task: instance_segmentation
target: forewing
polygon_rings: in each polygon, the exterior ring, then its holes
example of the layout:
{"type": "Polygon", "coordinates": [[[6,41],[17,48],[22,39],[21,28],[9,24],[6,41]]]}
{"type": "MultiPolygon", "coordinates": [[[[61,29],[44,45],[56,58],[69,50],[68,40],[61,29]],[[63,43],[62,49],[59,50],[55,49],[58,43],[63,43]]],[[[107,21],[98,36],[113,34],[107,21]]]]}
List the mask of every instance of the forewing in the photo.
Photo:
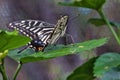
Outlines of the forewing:
{"type": "Polygon", "coordinates": [[[54,24],[50,24],[46,22],[37,20],[22,20],[20,21],[16,21],[12,23],[10,23],[8,27],[12,29],[16,29],[21,33],[24,35],[28,36],[32,39],[36,39],[37,38],[41,39],[44,43],[47,43],[47,41],[50,37],[53,32],[55,24],[54,26],[54,24]]]}

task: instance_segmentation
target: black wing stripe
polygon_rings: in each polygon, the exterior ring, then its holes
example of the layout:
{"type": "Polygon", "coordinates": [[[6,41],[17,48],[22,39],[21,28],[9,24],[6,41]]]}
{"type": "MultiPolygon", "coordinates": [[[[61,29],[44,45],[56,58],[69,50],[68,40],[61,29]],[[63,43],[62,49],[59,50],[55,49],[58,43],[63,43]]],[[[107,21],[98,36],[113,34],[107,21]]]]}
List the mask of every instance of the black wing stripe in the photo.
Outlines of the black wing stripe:
{"type": "Polygon", "coordinates": [[[53,32],[55,28],[54,25],[55,27],[55,25],[47,23],[42,21],[30,20],[23,20],[21,21],[17,21],[12,23],[11,22],[9,26],[18,30],[19,30],[20,34],[21,32],[22,34],[27,36],[31,38],[32,39],[40,38],[38,39],[40,39],[46,44],[48,39],[49,39],[53,32]]]}
{"type": "Polygon", "coordinates": [[[39,26],[40,24],[40,22],[36,21],[35,20],[33,26],[39,26]]]}
{"type": "Polygon", "coordinates": [[[19,31],[21,31],[21,33],[31,38],[32,39],[36,38],[36,37],[35,33],[34,33],[28,29],[20,28],[19,27],[19,31]]]}
{"type": "Polygon", "coordinates": [[[40,30],[40,28],[35,28],[37,29],[33,30],[34,33],[38,33],[40,30]]]}
{"type": "Polygon", "coordinates": [[[35,22],[38,22],[36,21],[31,21],[31,24],[29,24],[34,26],[35,22]]]}
{"type": "Polygon", "coordinates": [[[47,36],[44,41],[44,42],[48,43],[48,41],[50,37],[50,35],[47,35],[47,36]]]}
{"type": "Polygon", "coordinates": [[[34,34],[35,33],[29,30],[31,28],[29,27],[25,27],[27,28],[26,30],[23,26],[22,28],[19,24],[15,24],[13,23],[9,25],[11,26],[11,27],[20,31],[21,34],[22,32],[22,34],[27,36],[31,38],[32,39],[36,38],[36,35],[34,34]]]}
{"type": "Polygon", "coordinates": [[[50,35],[46,35],[41,39],[46,45],[48,40],[50,36],[50,35]]]}
{"type": "Polygon", "coordinates": [[[44,41],[47,36],[48,35],[44,35],[41,39],[43,41],[44,43],[44,41]]]}
{"type": "Polygon", "coordinates": [[[32,31],[37,30],[35,29],[37,28],[33,27],[28,30],[32,31]]]}
{"type": "Polygon", "coordinates": [[[29,21],[28,24],[28,26],[32,26],[32,23],[31,25],[32,21],[29,21]]]}
{"type": "Polygon", "coordinates": [[[27,26],[33,27],[37,26],[35,27],[54,27],[56,25],[52,24],[49,24],[49,23],[37,20],[22,20],[24,21],[19,21],[15,23],[21,23],[27,26]]]}

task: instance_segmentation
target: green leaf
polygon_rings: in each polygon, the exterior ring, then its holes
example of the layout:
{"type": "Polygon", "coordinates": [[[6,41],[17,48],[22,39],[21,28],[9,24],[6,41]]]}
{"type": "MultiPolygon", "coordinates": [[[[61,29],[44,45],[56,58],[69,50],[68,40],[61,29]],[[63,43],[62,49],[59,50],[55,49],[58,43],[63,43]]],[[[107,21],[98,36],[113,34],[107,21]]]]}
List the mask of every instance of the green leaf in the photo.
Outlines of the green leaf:
{"type": "Polygon", "coordinates": [[[54,50],[51,50],[43,52],[38,52],[34,54],[31,54],[31,51],[27,50],[26,50],[19,54],[18,54],[16,49],[16,51],[12,51],[7,55],[18,62],[21,61],[22,63],[33,62],[37,61],[50,59],[58,57],[63,56],[70,54],[74,54],[78,52],[82,52],[85,51],[90,50],[103,45],[107,42],[107,38],[103,38],[103,39],[94,40],[88,41],[82,43],[78,43],[72,44],[65,46],[59,46],[58,48],[54,48],[54,50]]]}
{"type": "Polygon", "coordinates": [[[8,50],[5,50],[2,54],[0,51],[0,59],[2,59],[6,57],[8,53],[8,50]]]}
{"type": "Polygon", "coordinates": [[[80,66],[76,69],[74,71],[70,76],[68,76],[67,80],[94,80],[95,76],[94,78],[93,73],[94,62],[95,62],[97,58],[93,58],[91,59],[85,63],[80,66]]]}
{"type": "Polygon", "coordinates": [[[119,65],[120,65],[120,54],[116,53],[106,53],[102,55],[96,60],[95,64],[94,71],[95,76],[100,77],[102,77],[106,71],[110,70],[110,69],[119,65]]]}
{"type": "Polygon", "coordinates": [[[88,20],[88,22],[96,26],[101,26],[106,25],[105,21],[102,19],[96,18],[92,18],[88,20]]]}
{"type": "Polygon", "coordinates": [[[11,35],[18,35],[19,32],[16,30],[15,30],[11,32],[7,31],[5,31],[6,34],[11,35]]]}
{"type": "MultiPolygon", "coordinates": [[[[92,18],[88,20],[88,22],[96,26],[101,26],[106,25],[105,21],[103,19],[99,18],[92,18]]],[[[110,21],[109,21],[111,25],[115,27],[120,28],[120,24],[116,22],[110,21]]]]}
{"type": "Polygon", "coordinates": [[[22,46],[26,44],[30,41],[30,38],[20,35],[18,35],[17,31],[11,32],[5,31],[1,31],[0,34],[0,51],[3,52],[5,50],[14,49],[22,46]]]}
{"type": "Polygon", "coordinates": [[[120,80],[120,67],[116,67],[114,68],[113,68],[106,72],[103,76],[101,80],[120,80]]]}
{"type": "Polygon", "coordinates": [[[95,50],[93,48],[92,50],[86,51],[85,51],[81,53],[83,55],[80,55],[80,59],[85,60],[85,59],[89,59],[94,57],[97,56],[95,50]]]}
{"type": "MultiPolygon", "coordinates": [[[[18,50],[10,50],[8,56],[14,60],[18,62],[20,62],[21,59],[28,56],[32,55],[32,53],[33,53],[37,54],[31,49],[27,49],[21,52],[22,53],[17,53],[21,50],[16,49],[18,50]]],[[[32,60],[32,58],[30,59],[32,60]]],[[[42,52],[41,51],[41,53],[42,53],[42,52]]],[[[31,61],[31,62],[32,62],[33,61],[31,61]]]]}
{"type": "Polygon", "coordinates": [[[98,10],[101,8],[106,1],[107,0],[75,0],[71,2],[59,2],[60,5],[69,6],[81,7],[93,9],[98,10]]]}
{"type": "Polygon", "coordinates": [[[3,51],[5,52],[0,52],[0,66],[2,63],[2,59],[3,59],[7,56],[8,52],[8,50],[3,51]]]}

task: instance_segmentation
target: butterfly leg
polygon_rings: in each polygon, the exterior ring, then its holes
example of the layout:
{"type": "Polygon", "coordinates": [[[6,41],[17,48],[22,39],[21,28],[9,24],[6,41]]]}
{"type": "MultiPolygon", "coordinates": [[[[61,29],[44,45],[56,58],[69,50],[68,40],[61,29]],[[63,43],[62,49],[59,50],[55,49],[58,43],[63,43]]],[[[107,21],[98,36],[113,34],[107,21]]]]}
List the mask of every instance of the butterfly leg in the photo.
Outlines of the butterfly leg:
{"type": "Polygon", "coordinates": [[[75,43],[74,39],[73,39],[72,35],[68,34],[63,35],[65,36],[66,42],[71,43],[75,43]]]}
{"type": "Polygon", "coordinates": [[[19,51],[17,52],[20,53],[29,47],[29,45],[27,45],[19,51]]]}

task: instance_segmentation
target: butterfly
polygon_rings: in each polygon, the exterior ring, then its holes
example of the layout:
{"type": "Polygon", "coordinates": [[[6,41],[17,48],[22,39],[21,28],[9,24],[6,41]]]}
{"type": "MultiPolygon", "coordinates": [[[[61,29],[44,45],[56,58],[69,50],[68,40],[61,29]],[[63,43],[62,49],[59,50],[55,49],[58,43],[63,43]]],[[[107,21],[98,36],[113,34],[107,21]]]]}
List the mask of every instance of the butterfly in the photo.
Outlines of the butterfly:
{"type": "Polygon", "coordinates": [[[12,29],[16,29],[17,30],[22,34],[31,38],[31,40],[28,44],[26,48],[30,47],[31,48],[35,50],[36,52],[40,51],[44,51],[45,47],[49,45],[47,44],[52,44],[56,43],[58,39],[64,35],[67,27],[68,17],[69,16],[65,16],[61,17],[57,22],[56,25],[48,23],[43,21],[37,20],[26,20],[14,21],[16,22],[9,23],[8,28],[12,29]]]}

